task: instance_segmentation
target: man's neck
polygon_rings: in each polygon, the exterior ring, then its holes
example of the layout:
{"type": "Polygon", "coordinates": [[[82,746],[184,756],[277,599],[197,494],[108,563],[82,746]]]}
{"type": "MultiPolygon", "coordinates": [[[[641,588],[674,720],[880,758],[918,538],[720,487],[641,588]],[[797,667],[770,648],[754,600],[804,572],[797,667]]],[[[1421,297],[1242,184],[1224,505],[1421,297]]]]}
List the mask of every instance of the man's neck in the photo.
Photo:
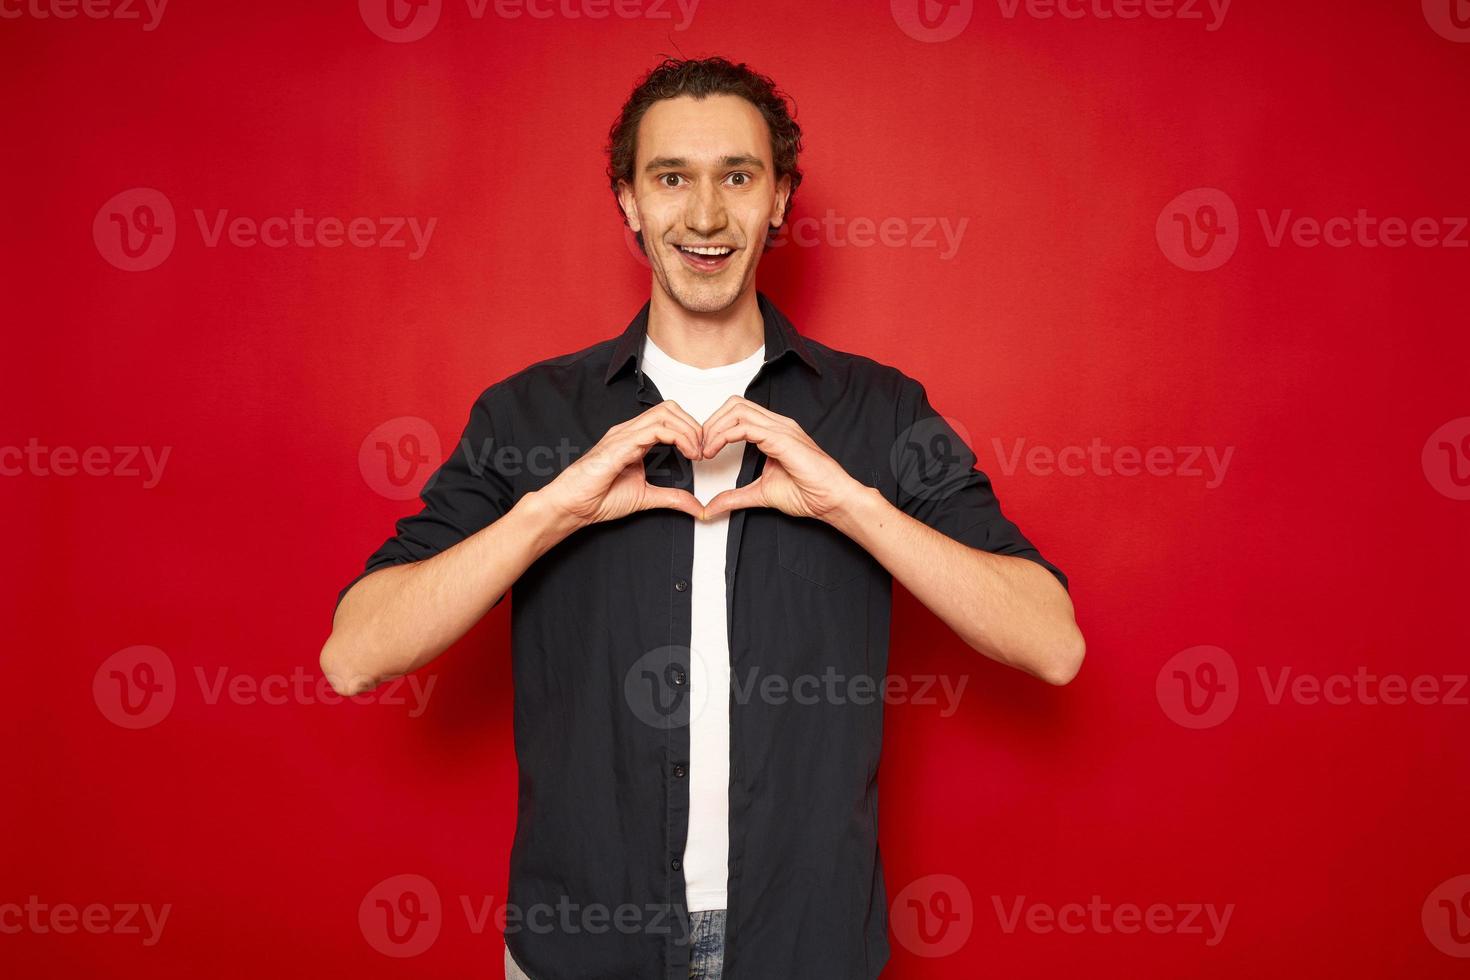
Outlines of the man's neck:
{"type": "Polygon", "coordinates": [[[698,368],[711,368],[739,362],[757,351],[765,340],[764,322],[755,290],[751,287],[729,307],[716,313],[692,313],[657,288],[651,296],[648,332],[654,343],[676,361],[698,368]]]}

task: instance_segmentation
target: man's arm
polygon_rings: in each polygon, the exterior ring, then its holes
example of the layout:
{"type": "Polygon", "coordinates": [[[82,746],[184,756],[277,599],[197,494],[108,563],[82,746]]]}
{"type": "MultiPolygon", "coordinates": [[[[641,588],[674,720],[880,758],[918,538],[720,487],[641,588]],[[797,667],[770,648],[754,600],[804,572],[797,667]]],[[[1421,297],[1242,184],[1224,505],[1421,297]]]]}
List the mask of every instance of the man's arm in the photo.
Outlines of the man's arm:
{"type": "MultiPolygon", "coordinates": [[[[650,447],[659,443],[675,445],[691,460],[699,457],[701,432],[697,422],[673,402],[665,401],[610,429],[595,446],[540,490],[527,492],[512,506],[474,532],[420,560],[383,567],[360,578],[343,596],[334,615],[332,631],[320,652],[320,666],[335,691],[347,695],[359,693],[426,665],[466,633],[495,604],[535,560],[579,528],[653,508],[670,508],[698,517],[703,507],[689,491],[647,484],[643,460],[650,447]]],[[[455,525],[460,516],[481,494],[482,475],[473,474],[454,461],[435,475],[424,495],[430,524],[439,530],[455,525]]],[[[466,438],[475,446],[490,435],[469,429],[466,438]]],[[[485,415],[472,415],[472,426],[485,415]]]]}
{"type": "Polygon", "coordinates": [[[1075,621],[1072,603],[1067,591],[1050,571],[1029,559],[989,553],[958,542],[896,508],[876,489],[853,482],[850,493],[822,518],[862,546],[928,608],[976,651],[1056,685],[1067,684],[1079,671],[1085,652],[1085,641],[1075,621]]]}
{"type": "Polygon", "coordinates": [[[336,693],[348,696],[370,690],[385,680],[417,670],[442,653],[479,621],[535,560],[577,528],[577,524],[534,491],[526,494],[502,517],[457,544],[426,560],[386,567],[361,578],[343,598],[334,615],[332,632],[320,653],[320,666],[336,693]]]}
{"type": "MultiPolygon", "coordinates": [[[[881,491],[856,480],[793,420],[739,396],[733,396],[705,422],[704,453],[711,457],[729,442],[745,440],[756,444],[768,457],[762,475],[749,484],[717,494],[705,508],[706,520],[742,507],[771,507],[792,516],[818,518],[841,530],[861,546],[974,649],[991,658],[1057,685],[1068,683],[1079,670],[1086,648],[1065,586],[1045,567],[1032,559],[975,548],[928,525],[888,501],[881,491]]],[[[945,521],[975,519],[956,528],[956,536],[995,529],[1007,546],[1029,545],[1002,515],[982,475],[974,470],[954,493],[928,501],[930,518],[945,521]]],[[[949,465],[961,471],[972,471],[972,455],[949,465]]],[[[917,401],[929,408],[921,388],[915,388],[917,401]]]]}

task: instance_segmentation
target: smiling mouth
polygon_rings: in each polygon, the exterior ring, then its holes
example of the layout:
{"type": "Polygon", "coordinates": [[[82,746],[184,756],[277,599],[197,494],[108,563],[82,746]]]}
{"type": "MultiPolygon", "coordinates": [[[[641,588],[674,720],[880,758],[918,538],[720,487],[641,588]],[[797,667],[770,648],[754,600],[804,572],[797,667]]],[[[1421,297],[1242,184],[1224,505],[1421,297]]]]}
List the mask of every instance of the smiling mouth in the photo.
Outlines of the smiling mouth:
{"type": "Polygon", "coordinates": [[[675,245],[674,247],[685,264],[696,271],[703,272],[716,272],[726,267],[736,250],[730,246],[691,246],[675,245]]]}

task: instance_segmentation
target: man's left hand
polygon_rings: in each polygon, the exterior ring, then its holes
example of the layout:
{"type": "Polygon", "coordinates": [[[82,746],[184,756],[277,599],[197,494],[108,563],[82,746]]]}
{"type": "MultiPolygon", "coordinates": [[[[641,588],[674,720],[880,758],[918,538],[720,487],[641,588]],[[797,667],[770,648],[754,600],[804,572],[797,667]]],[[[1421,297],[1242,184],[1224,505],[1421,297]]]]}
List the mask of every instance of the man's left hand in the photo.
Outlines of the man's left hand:
{"type": "Polygon", "coordinates": [[[771,507],[789,515],[829,521],[862,485],[812,440],[796,422],[740,396],[733,396],[703,423],[703,457],[710,460],[728,444],[741,441],[753,442],[767,457],[761,476],[746,485],[718,493],[704,508],[703,520],[712,520],[732,510],[751,507],[771,507]]]}

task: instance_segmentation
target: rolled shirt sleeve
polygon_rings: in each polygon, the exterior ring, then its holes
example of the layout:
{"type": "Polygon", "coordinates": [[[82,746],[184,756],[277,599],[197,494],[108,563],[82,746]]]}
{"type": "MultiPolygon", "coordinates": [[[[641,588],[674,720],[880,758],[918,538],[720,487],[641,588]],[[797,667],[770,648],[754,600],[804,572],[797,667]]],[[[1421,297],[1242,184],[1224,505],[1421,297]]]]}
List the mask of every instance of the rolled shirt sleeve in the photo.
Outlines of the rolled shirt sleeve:
{"type": "MultiPolygon", "coordinates": [[[[422,509],[397,521],[394,533],[366,561],[365,568],[338,593],[337,606],[357,581],[381,568],[425,560],[442,552],[494,522],[510,510],[514,502],[513,486],[504,474],[493,463],[507,431],[501,409],[499,384],[487,388],[473,404],[461,437],[419,493],[422,509]]],[[[501,594],[491,608],[505,598],[501,594]]]]}
{"type": "Polygon", "coordinates": [[[978,468],[976,455],[950,424],[932,407],[923,384],[906,376],[898,403],[898,431],[891,460],[897,480],[897,506],[907,514],[961,543],[992,553],[1025,558],[1045,567],[1068,589],[1066,574],[1045,558],[1013,522],[1004,515],[987,475],[978,468]]]}

